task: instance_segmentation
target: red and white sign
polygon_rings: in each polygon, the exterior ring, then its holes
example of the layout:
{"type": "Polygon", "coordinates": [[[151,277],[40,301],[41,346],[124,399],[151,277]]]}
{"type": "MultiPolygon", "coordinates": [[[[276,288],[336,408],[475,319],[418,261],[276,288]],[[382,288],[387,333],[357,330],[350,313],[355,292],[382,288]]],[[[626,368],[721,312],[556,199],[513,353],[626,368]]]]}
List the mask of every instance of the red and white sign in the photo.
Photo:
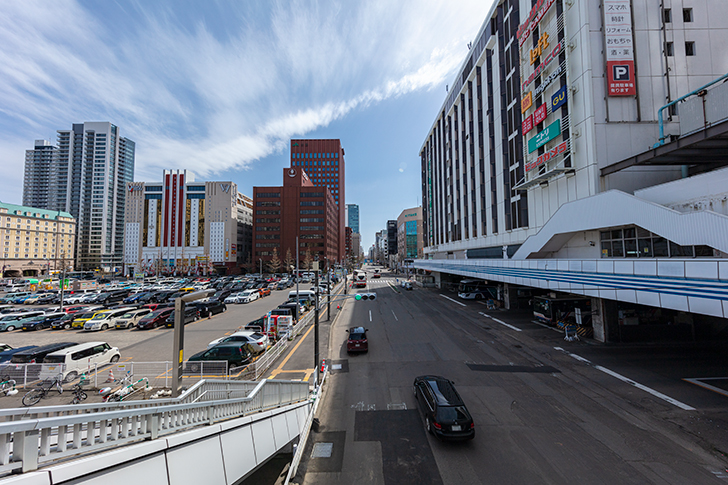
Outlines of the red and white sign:
{"type": "Polygon", "coordinates": [[[636,85],[634,61],[634,52],[631,11],[631,0],[603,0],[604,16],[605,45],[607,66],[608,96],[636,96],[636,85]]]}
{"type": "Polygon", "coordinates": [[[544,16],[555,2],[555,0],[538,0],[531,10],[527,19],[522,25],[520,25],[517,31],[517,36],[519,40],[519,46],[521,46],[539,23],[544,16]]]}
{"type": "Polygon", "coordinates": [[[537,125],[547,118],[547,104],[545,103],[543,104],[537,108],[533,115],[534,119],[533,118],[534,124],[535,125],[537,125]]]}
{"type": "Polygon", "coordinates": [[[563,154],[567,151],[568,143],[565,141],[541,155],[535,161],[527,163],[525,167],[525,171],[527,172],[542,165],[542,164],[547,162],[559,155],[563,154]]]}
{"type": "Polygon", "coordinates": [[[532,130],[534,126],[533,119],[533,115],[529,115],[526,119],[523,120],[522,125],[522,135],[526,134],[532,130]]]}

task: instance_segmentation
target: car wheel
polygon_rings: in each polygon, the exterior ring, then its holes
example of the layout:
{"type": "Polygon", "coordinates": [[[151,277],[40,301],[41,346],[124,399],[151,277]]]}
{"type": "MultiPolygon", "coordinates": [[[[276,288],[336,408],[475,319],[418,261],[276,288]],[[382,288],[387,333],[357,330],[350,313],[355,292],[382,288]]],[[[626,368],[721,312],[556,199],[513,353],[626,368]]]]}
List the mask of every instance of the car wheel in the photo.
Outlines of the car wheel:
{"type": "Polygon", "coordinates": [[[120,357],[119,355],[115,355],[111,358],[110,362],[113,364],[114,364],[119,361],[120,357]]]}
{"type": "Polygon", "coordinates": [[[107,330],[108,329],[108,325],[107,324],[103,324],[101,327],[102,332],[103,330],[107,330]]]}
{"type": "Polygon", "coordinates": [[[72,371],[68,373],[63,380],[64,383],[69,383],[76,379],[78,375],[79,374],[75,371],[72,371]]]}
{"type": "Polygon", "coordinates": [[[481,300],[483,298],[482,295],[478,294],[476,294],[475,297],[476,300],[481,300]]]}
{"type": "Polygon", "coordinates": [[[190,364],[189,367],[190,372],[196,373],[200,371],[200,365],[198,364],[190,364]]]}
{"type": "Polygon", "coordinates": [[[63,329],[69,329],[71,328],[71,324],[67,323],[63,325],[63,329]]]}
{"type": "Polygon", "coordinates": [[[10,332],[8,331],[12,331],[16,328],[15,327],[11,325],[7,327],[6,330],[6,331],[10,332]]]}
{"type": "Polygon", "coordinates": [[[425,426],[426,430],[429,434],[433,434],[430,419],[429,421],[429,417],[426,417],[425,422],[425,426]]]}

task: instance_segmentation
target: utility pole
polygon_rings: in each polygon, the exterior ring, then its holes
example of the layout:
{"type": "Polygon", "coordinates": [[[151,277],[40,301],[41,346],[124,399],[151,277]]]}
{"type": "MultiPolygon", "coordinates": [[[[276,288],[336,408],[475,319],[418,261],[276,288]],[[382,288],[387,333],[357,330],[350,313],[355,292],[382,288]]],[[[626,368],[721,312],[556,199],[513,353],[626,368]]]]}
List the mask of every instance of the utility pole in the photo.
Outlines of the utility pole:
{"type": "Polygon", "coordinates": [[[318,261],[313,262],[315,275],[315,309],[314,332],[314,363],[315,367],[314,372],[314,388],[318,385],[319,379],[319,287],[319,282],[318,261]]]}
{"type": "Polygon", "coordinates": [[[327,317],[327,321],[330,321],[330,316],[331,310],[330,305],[331,301],[330,284],[330,270],[327,266],[327,317]]]}

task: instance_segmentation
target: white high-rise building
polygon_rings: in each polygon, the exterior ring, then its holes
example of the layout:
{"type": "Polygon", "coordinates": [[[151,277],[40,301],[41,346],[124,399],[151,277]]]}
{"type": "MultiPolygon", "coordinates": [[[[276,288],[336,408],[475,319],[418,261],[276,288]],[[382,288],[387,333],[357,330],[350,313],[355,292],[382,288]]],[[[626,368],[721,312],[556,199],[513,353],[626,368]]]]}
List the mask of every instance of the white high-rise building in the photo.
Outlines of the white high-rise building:
{"type": "Polygon", "coordinates": [[[119,128],[109,122],[87,122],[82,124],[74,124],[71,130],[59,130],[57,147],[52,147],[48,141],[36,140],[35,149],[26,151],[24,194],[24,204],[44,209],[67,212],[73,215],[77,223],[76,252],[76,269],[82,270],[101,269],[105,271],[119,271],[122,266],[126,188],[128,183],[133,181],[135,152],[135,143],[119,135],[119,128]]]}

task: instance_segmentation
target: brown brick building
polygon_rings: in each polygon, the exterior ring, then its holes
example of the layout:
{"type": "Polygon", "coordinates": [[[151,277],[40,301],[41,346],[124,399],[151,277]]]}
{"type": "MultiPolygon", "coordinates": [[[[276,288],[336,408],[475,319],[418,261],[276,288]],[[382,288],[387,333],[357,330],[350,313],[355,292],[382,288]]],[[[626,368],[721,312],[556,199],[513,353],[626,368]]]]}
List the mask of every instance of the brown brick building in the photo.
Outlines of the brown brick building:
{"type": "Polygon", "coordinates": [[[309,250],[313,260],[336,262],[343,258],[343,230],[339,230],[340,219],[339,208],[331,192],[324,187],[315,185],[305,170],[297,167],[283,169],[284,186],[274,187],[253,187],[253,263],[266,265],[272,258],[276,249],[282,264],[279,271],[285,271],[283,262],[289,249],[293,260],[296,256],[296,237],[299,238],[299,255],[301,268],[309,250]]]}

